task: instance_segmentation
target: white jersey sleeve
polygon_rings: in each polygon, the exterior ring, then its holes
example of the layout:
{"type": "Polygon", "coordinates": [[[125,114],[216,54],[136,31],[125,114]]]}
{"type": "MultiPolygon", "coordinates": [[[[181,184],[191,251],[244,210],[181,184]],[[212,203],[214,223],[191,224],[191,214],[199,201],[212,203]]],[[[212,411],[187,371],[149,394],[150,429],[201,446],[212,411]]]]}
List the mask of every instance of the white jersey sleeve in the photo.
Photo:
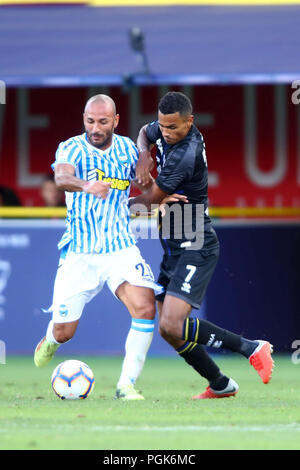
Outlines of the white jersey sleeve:
{"type": "Polygon", "coordinates": [[[55,162],[51,166],[53,170],[57,164],[68,164],[72,165],[76,168],[81,158],[81,147],[76,140],[76,139],[72,138],[68,140],[60,143],[56,152],[55,157],[55,162]]]}

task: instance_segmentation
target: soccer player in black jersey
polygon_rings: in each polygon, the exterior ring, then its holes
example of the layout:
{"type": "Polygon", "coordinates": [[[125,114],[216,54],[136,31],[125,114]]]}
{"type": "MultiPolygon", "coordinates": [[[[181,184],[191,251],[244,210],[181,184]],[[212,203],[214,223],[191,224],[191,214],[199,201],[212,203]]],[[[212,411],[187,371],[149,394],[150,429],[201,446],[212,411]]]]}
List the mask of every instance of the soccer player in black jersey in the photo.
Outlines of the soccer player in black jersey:
{"type": "Polygon", "coordinates": [[[152,204],[163,204],[164,213],[168,212],[168,216],[160,217],[159,225],[161,242],[164,250],[158,281],[165,289],[164,293],[157,296],[160,334],[200,375],[207,379],[208,385],[205,392],[192,398],[221,398],[235,395],[239,387],[234,380],[222,374],[218,367],[208,354],[204,346],[227,349],[244,355],[257,371],[264,383],[269,383],[273,369],[272,346],[269,342],[260,340],[249,340],[197,317],[189,317],[193,308],[199,309],[208,285],[217,263],[219,254],[219,242],[208,214],[208,174],[204,140],[202,135],[193,123],[192,106],[188,97],[179,92],[169,92],[160,100],[158,108],[158,120],[143,127],[140,131],[137,144],[139,151],[139,160],[136,173],[138,183],[149,188],[146,192],[130,200],[132,213],[143,204],[149,210],[152,204]],[[150,172],[154,163],[150,151],[154,144],[157,149],[157,165],[158,175],[155,181],[151,177],[150,172]],[[164,217],[169,221],[164,225],[164,217]]]}

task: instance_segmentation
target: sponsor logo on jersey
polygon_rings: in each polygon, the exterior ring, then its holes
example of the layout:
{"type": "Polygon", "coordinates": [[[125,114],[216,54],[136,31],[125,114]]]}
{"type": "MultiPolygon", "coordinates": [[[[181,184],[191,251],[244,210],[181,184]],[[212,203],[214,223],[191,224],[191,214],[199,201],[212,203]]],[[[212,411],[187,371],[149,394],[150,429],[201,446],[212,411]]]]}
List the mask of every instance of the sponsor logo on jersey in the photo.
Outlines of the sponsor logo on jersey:
{"type": "Polygon", "coordinates": [[[87,176],[87,180],[90,181],[95,181],[97,180],[107,182],[111,182],[111,189],[115,189],[119,190],[124,191],[129,187],[130,183],[130,181],[126,179],[122,179],[109,177],[105,176],[105,173],[101,170],[97,168],[96,168],[89,171],[88,170],[87,176]]]}

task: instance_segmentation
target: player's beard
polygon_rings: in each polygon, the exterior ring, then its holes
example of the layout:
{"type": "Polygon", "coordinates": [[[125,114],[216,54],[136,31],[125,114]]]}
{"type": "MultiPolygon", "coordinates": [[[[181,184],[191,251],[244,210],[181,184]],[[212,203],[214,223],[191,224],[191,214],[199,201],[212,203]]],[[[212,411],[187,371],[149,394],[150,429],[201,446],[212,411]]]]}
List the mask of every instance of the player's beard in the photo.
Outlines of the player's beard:
{"type": "Polygon", "coordinates": [[[114,131],[114,127],[112,127],[112,129],[104,134],[98,133],[88,133],[87,129],[86,132],[89,142],[95,147],[99,149],[105,148],[111,145],[112,137],[112,135],[114,131]],[[99,138],[95,141],[93,138],[93,135],[94,136],[99,138]]]}

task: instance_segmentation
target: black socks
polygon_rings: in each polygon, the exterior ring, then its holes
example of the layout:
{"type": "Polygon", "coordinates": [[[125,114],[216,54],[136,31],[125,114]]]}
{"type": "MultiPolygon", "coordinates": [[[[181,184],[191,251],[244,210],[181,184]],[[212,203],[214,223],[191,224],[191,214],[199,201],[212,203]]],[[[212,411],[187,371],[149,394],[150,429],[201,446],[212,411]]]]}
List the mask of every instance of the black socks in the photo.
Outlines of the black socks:
{"type": "Polygon", "coordinates": [[[187,318],[184,322],[183,329],[183,333],[182,340],[189,341],[208,346],[216,348],[222,348],[231,350],[235,352],[241,352],[241,336],[233,333],[227,330],[221,328],[209,322],[209,321],[197,318],[187,318]]]}
{"type": "Polygon", "coordinates": [[[221,373],[218,367],[208,354],[205,348],[201,345],[194,343],[186,342],[181,348],[177,349],[178,354],[185,359],[186,362],[195,369],[196,373],[197,372],[208,381],[210,385],[213,390],[223,390],[228,384],[229,379],[221,373]]]}
{"type": "Polygon", "coordinates": [[[216,348],[227,349],[241,354],[247,358],[249,358],[256,348],[259,342],[246,339],[241,336],[221,328],[206,320],[195,318],[187,318],[184,322],[182,340],[189,341],[216,348]]]}
{"type": "Polygon", "coordinates": [[[210,387],[214,390],[223,390],[228,386],[229,378],[223,375],[218,367],[210,357],[202,345],[218,348],[227,349],[241,354],[248,359],[256,348],[259,342],[246,339],[241,336],[219,327],[206,320],[196,318],[188,318],[184,321],[182,339],[186,342],[181,348],[177,349],[178,354],[182,356],[188,364],[192,366],[200,375],[208,380],[210,387]]]}

